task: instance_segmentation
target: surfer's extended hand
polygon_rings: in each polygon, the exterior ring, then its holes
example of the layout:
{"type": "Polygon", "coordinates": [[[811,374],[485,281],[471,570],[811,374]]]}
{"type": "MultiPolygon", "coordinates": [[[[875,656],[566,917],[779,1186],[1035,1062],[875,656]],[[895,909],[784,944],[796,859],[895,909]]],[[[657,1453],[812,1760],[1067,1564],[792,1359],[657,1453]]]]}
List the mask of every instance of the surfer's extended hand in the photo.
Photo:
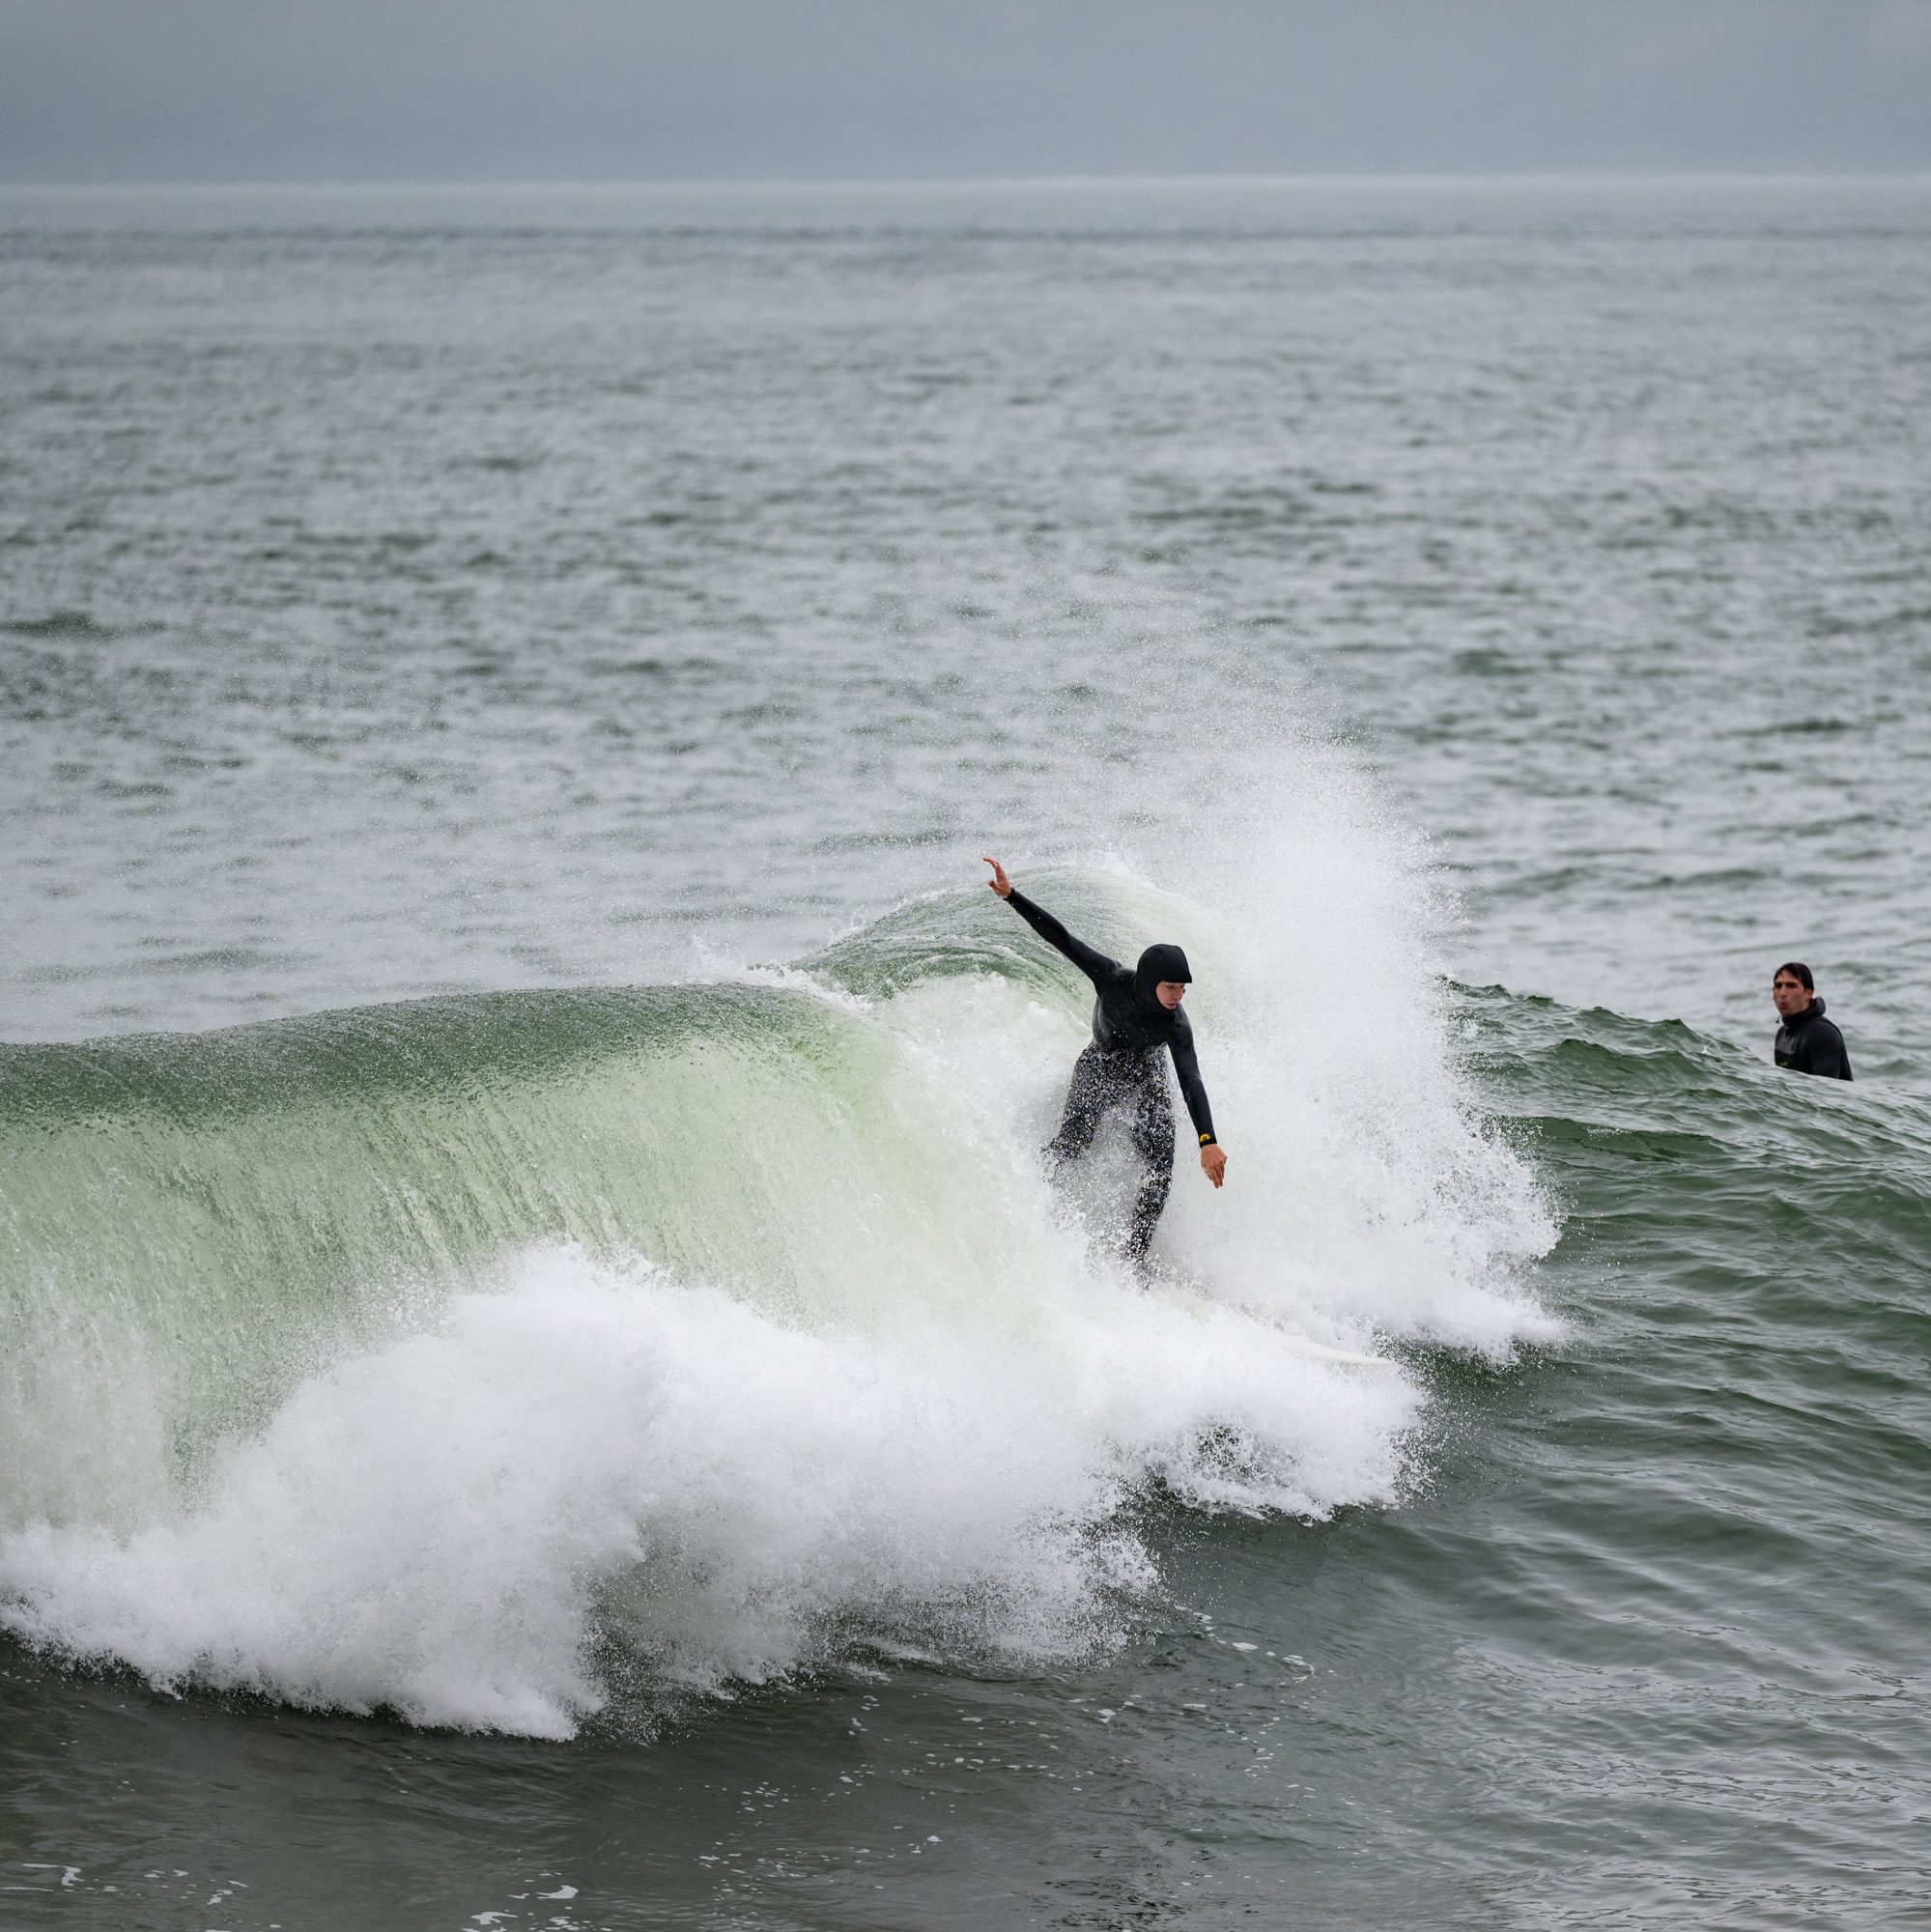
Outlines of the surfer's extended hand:
{"type": "Polygon", "coordinates": [[[1218,1144],[1210,1144],[1201,1148],[1201,1163],[1204,1171],[1215,1188],[1222,1187],[1227,1157],[1218,1144]]]}
{"type": "Polygon", "coordinates": [[[990,889],[1003,899],[1008,897],[1012,889],[1010,880],[1001,863],[995,859],[987,857],[982,861],[992,867],[993,877],[987,882],[990,889]]]}

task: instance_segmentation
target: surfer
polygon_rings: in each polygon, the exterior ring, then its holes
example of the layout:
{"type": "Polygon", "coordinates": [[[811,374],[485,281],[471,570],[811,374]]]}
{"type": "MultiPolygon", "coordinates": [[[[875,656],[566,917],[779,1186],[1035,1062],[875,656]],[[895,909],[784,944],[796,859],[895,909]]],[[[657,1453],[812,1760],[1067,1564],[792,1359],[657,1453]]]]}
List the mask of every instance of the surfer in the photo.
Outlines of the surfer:
{"type": "Polygon", "coordinates": [[[1825,1001],[1814,996],[1814,980],[1808,965],[1793,961],[1777,967],[1773,980],[1773,999],[1781,1019],[1773,1049],[1776,1066],[1849,1082],[1853,1077],[1844,1039],[1836,1025],[1825,1017],[1825,1001]]]}
{"type": "Polygon", "coordinates": [[[1126,1111],[1132,1147],[1142,1168],[1124,1248],[1128,1260],[1143,1263],[1170,1189],[1175,1151],[1175,1122],[1160,1050],[1169,1049],[1198,1141],[1202,1169],[1216,1189],[1223,1184],[1226,1156],[1216,1140],[1188,1021],[1179,1008],[1191,976],[1184,952],[1173,944],[1153,945],[1130,969],[1071,935],[1063,924],[1014,888],[1000,861],[986,858],[993,874],[988,887],[1094,984],[1093,1039],[1075,1062],[1062,1123],[1044,1151],[1052,1165],[1076,1160],[1088,1151],[1102,1117],[1116,1106],[1126,1111]]]}

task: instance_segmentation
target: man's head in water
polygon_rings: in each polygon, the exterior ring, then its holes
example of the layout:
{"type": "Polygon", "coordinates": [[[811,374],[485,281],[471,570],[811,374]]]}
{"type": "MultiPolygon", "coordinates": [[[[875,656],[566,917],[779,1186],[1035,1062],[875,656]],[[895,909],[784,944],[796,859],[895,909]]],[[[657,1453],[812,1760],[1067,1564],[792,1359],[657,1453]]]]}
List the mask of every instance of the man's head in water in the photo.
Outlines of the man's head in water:
{"type": "Polygon", "coordinates": [[[1142,991],[1150,991],[1162,1007],[1170,1010],[1178,1008],[1192,975],[1183,951],[1178,946],[1162,944],[1148,948],[1141,955],[1136,968],[1136,977],[1142,991]]]}
{"type": "Polygon", "coordinates": [[[1814,979],[1807,965],[1798,962],[1787,962],[1776,969],[1773,981],[1773,999],[1779,1015],[1787,1018],[1803,1012],[1811,1005],[1814,989],[1814,979]]]}

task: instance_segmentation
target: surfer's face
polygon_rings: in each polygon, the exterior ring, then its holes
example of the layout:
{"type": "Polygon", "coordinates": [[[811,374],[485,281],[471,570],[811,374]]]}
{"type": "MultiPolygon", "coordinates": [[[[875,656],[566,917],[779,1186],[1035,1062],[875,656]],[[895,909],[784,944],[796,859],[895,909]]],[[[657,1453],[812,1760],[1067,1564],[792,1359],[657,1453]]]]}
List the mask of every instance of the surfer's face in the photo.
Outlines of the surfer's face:
{"type": "Polygon", "coordinates": [[[1792,975],[1780,971],[1773,980],[1773,994],[1775,1007],[1780,1015],[1788,1016],[1804,1010],[1811,1002],[1812,992],[1792,975]]]}
{"type": "Polygon", "coordinates": [[[1155,989],[1157,998],[1165,1008],[1171,1010],[1178,1007],[1186,989],[1186,982],[1176,980],[1162,980],[1157,983],[1155,989]]]}

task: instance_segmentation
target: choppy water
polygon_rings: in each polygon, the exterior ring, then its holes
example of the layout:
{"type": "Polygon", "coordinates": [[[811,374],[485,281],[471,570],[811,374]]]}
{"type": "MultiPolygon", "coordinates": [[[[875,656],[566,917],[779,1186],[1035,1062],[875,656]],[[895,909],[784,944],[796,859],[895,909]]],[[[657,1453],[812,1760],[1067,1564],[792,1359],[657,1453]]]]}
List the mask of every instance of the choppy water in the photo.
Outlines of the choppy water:
{"type": "Polygon", "coordinates": [[[1927,1918],[1931,1040],[1917,988],[1929,925],[1931,187],[1653,185],[11,196],[0,202],[0,688],[9,939],[0,980],[0,1920],[14,1925],[1904,1924],[1927,1918]],[[1076,991],[973,876],[986,849],[1102,944],[1181,939],[1230,1186],[1180,1174],[1147,1293],[1106,1259],[1107,1173],[1069,1207],[1035,1168],[1082,1024],[1076,991]],[[1770,968],[1793,952],[1814,964],[1860,1075],[1849,1089],[1771,1069],[1770,968]]]}

